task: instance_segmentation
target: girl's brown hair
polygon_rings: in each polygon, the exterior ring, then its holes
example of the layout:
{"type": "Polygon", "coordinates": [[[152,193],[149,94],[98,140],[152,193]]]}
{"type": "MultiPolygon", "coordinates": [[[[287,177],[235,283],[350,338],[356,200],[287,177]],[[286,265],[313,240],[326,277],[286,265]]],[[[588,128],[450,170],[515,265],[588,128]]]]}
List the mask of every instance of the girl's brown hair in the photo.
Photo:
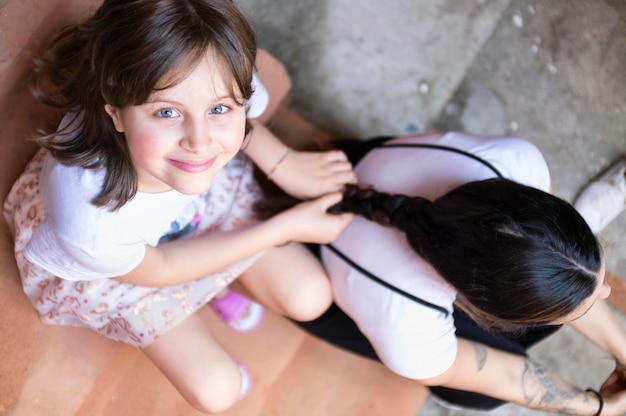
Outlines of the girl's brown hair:
{"type": "Polygon", "coordinates": [[[56,134],[39,137],[38,142],[63,164],[88,168],[103,168],[105,172],[103,187],[92,203],[117,209],[133,198],[137,191],[137,179],[123,134],[116,131],[111,119],[104,109],[105,103],[120,108],[143,104],[155,90],[171,87],[183,78],[210,49],[222,60],[217,63],[221,72],[233,79],[232,95],[242,104],[252,96],[251,82],[257,48],[256,37],[251,25],[231,0],[105,0],[93,16],[84,23],[67,27],[52,40],[50,47],[36,65],[35,93],[46,104],[74,113],[74,119],[69,128],[56,134]]]}

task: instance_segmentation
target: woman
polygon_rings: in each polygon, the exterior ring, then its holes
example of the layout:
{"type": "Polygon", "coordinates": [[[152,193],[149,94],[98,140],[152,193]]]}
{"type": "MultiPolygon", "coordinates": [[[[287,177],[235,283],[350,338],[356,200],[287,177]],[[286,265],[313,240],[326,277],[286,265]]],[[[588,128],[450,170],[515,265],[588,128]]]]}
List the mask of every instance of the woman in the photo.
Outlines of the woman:
{"type": "Polygon", "coordinates": [[[571,205],[551,195],[549,171],[539,150],[527,141],[514,138],[489,138],[450,133],[351,143],[343,148],[357,159],[364,155],[355,168],[362,189],[350,188],[334,211],[359,213],[331,245],[322,247],[321,256],[332,283],[336,305],[317,321],[303,325],[307,330],[340,346],[381,361],[392,371],[430,387],[434,395],[447,402],[476,409],[492,409],[507,401],[538,410],[580,415],[618,415],[626,411],[625,379],[620,363],[626,363],[626,335],[615,322],[606,304],[610,289],[604,282],[604,264],[600,246],[586,223],[571,205]],[[599,393],[575,387],[526,357],[525,350],[566,322],[616,359],[618,365],[599,393]]]}

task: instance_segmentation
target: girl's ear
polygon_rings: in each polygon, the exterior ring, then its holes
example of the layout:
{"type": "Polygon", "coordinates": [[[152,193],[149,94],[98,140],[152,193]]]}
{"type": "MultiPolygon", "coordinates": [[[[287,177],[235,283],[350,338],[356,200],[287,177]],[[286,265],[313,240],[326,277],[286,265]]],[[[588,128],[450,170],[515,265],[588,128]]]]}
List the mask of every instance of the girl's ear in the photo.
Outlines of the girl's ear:
{"type": "Polygon", "coordinates": [[[105,104],[104,108],[107,113],[111,118],[114,124],[115,129],[120,133],[124,133],[124,127],[121,118],[120,112],[118,108],[113,106],[109,104],[105,104]]]}

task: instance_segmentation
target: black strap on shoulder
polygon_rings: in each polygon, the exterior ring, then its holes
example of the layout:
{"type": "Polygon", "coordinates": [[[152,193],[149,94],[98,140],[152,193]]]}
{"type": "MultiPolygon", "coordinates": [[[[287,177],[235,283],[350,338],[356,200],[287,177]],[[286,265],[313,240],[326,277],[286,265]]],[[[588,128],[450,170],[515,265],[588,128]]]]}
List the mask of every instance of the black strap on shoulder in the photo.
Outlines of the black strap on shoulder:
{"type": "MultiPolygon", "coordinates": [[[[432,144],[402,143],[395,143],[389,144],[385,142],[393,137],[383,137],[371,141],[369,146],[364,149],[361,153],[359,159],[366,153],[374,149],[397,148],[426,148],[452,152],[465,156],[477,161],[487,167],[499,178],[504,178],[498,169],[485,160],[475,155],[460,149],[446,146],[432,144]]],[[[332,245],[328,243],[327,247],[351,266],[372,280],[393,291],[401,295],[427,307],[437,310],[447,316],[451,313],[441,306],[433,304],[415,296],[392,285],[376,276],[353,261],[332,245]]]]}
{"type": "Polygon", "coordinates": [[[431,144],[403,143],[394,143],[392,144],[382,144],[373,148],[373,149],[396,148],[407,148],[411,147],[436,149],[456,153],[468,157],[477,161],[484,165],[491,170],[494,174],[500,178],[504,176],[492,164],[485,160],[475,155],[460,149],[455,148],[446,146],[431,144]]]}
{"type": "Polygon", "coordinates": [[[389,289],[422,305],[442,312],[446,317],[451,313],[444,308],[426,301],[398,288],[379,278],[353,261],[336,248],[328,243],[327,247],[333,252],[355,269],[357,270],[374,281],[389,289]]]}

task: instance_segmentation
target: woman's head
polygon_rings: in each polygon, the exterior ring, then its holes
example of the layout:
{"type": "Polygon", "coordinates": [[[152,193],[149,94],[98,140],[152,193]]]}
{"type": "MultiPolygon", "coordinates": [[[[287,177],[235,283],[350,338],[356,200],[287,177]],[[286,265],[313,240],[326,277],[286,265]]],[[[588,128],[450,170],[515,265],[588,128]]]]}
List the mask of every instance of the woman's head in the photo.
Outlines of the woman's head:
{"type": "Polygon", "coordinates": [[[124,134],[118,131],[105,109],[105,104],[120,109],[145,104],[154,93],[175,86],[186,78],[208,56],[212,57],[216,71],[228,82],[229,94],[241,106],[252,94],[251,81],[256,53],[256,41],[253,29],[231,0],[105,0],[92,17],[83,24],[67,28],[55,39],[42,67],[44,99],[47,103],[82,114],[75,131],[50,142],[42,141],[60,161],[83,166],[104,165],[107,173],[104,189],[95,202],[99,205],[113,204],[119,207],[135,194],[136,179],[124,134]]]}
{"type": "Polygon", "coordinates": [[[343,208],[381,223],[393,226],[404,232],[411,246],[436,269],[441,276],[458,290],[458,304],[483,325],[511,329],[532,325],[558,323],[577,317],[578,312],[597,297],[609,295],[598,288],[603,279],[603,267],[599,244],[584,220],[570,204],[545,192],[504,179],[491,179],[467,183],[431,202],[423,198],[377,194],[373,191],[351,190],[344,198],[343,208]]]}

